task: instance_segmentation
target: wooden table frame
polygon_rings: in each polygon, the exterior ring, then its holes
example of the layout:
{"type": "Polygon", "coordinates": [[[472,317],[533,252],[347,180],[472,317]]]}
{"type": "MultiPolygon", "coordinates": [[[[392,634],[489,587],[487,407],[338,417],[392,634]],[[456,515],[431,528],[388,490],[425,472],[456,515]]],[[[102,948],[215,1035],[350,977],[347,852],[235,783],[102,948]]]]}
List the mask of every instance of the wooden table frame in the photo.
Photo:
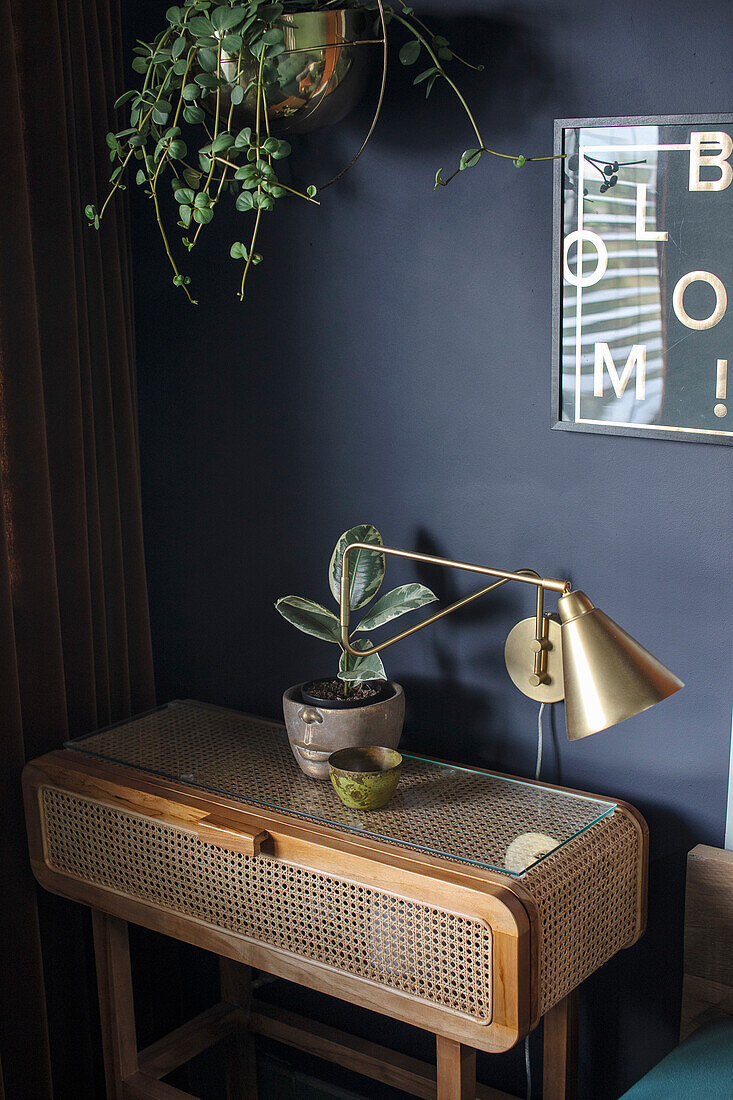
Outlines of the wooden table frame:
{"type": "MultiPolygon", "coordinates": [[[[92,915],[105,1071],[108,1100],[192,1100],[192,1096],[160,1080],[222,1039],[226,1041],[228,1100],[257,1100],[257,1084],[254,1036],[262,1035],[426,1100],[517,1100],[505,1092],[476,1083],[476,1050],[455,1040],[436,1035],[436,1065],[430,1064],[252,998],[251,967],[220,955],[221,1001],[141,1051],[137,1047],[127,921],[93,908],[92,915]]],[[[577,990],[545,1014],[543,1100],[574,1100],[577,1047],[577,990]]]]}
{"type": "MultiPolygon", "coordinates": [[[[439,1100],[515,1100],[505,1093],[475,1083],[476,1048],[493,1054],[509,1048],[539,1024],[537,902],[520,880],[472,866],[460,865],[420,852],[399,849],[369,837],[347,836],[334,829],[248,805],[199,789],[70,751],[51,753],[25,767],[24,783],[31,863],[38,882],[48,890],[89,906],[92,910],[108,1100],[188,1100],[189,1096],[160,1079],[214,1043],[226,1039],[230,1100],[248,1100],[257,1096],[253,1036],[265,1036],[343,1066],[415,1096],[439,1100]],[[489,1026],[465,1017],[177,911],[167,909],[56,870],[49,862],[38,801],[42,788],[61,790],[194,833],[211,844],[252,855],[265,842],[269,856],[377,887],[491,922],[493,937],[493,1015],[489,1026]],[[220,957],[222,1001],[146,1049],[137,1050],[127,928],[128,921],[210,951],[220,957]],[[422,1028],[436,1036],[436,1063],[432,1065],[252,998],[251,967],[422,1028]]],[[[544,1014],[544,1100],[575,1100],[577,1042],[577,991],[572,992],[544,1014]]],[[[646,868],[649,832],[637,810],[618,802],[619,813],[632,821],[639,835],[642,855],[637,886],[636,923],[627,946],[642,934],[646,917],[646,868]]]]}

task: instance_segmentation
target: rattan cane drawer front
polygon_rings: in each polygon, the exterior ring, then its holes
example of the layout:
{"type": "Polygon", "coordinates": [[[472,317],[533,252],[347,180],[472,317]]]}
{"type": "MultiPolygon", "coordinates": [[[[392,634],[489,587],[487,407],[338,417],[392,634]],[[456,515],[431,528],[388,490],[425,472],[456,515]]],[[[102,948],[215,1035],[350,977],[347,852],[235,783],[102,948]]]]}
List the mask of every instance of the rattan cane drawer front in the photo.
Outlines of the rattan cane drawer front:
{"type": "Polygon", "coordinates": [[[202,842],[194,832],[70,792],[44,785],[39,791],[46,863],[54,871],[162,909],[178,913],[405,994],[481,1024],[490,1024],[492,1017],[492,931],[488,922],[263,855],[252,857],[202,842]]]}

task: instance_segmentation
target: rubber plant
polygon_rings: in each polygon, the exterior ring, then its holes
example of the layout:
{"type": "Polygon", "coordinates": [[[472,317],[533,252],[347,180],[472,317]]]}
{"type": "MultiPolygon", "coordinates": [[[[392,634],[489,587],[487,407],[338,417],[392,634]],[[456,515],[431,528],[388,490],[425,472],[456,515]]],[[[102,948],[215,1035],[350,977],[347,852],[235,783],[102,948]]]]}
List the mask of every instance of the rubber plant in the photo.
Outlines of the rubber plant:
{"type": "MultiPolygon", "coordinates": [[[[192,251],[223,198],[230,198],[238,212],[251,218],[247,243],[233,241],[229,254],[242,265],[238,294],[243,300],[249,269],[263,259],[258,249],[262,217],[273,210],[278,200],[291,196],[318,205],[315,185],[300,191],[282,182],[275,165],[291,154],[290,143],[270,133],[267,106],[268,87],[277,79],[277,58],[285,52],[280,17],[310,11],[356,9],[375,14],[380,6],[376,0],[189,0],[167,9],[166,25],[152,41],[136,43],[132,68],[142,79],[141,87],[123,92],[114,105],[129,109],[128,125],[106,137],[112,169],[109,191],[100,208],[90,203],[84,209],[90,225],[97,229],[115,192],[124,190],[127,169],[136,168],[135,181],[150,199],[176,286],[181,287],[194,305],[189,276],[178,265],[166,223],[170,203],[163,181],[169,179],[184,251],[192,251]],[[237,109],[248,93],[256,91],[256,116],[252,125],[237,126],[237,109]],[[235,78],[230,79],[231,58],[236,58],[235,78]],[[222,72],[222,54],[228,73],[222,72]]],[[[444,180],[441,169],[435,174],[434,189],[447,185],[458,173],[478,164],[484,152],[510,160],[519,168],[530,161],[554,159],[501,153],[486,147],[470,106],[449,71],[452,61],[481,70],[456,54],[446,38],[433,33],[402,0],[394,6],[382,4],[385,22],[395,24],[408,36],[398,52],[402,65],[426,64],[412,81],[429,97],[436,81],[445,81],[457,98],[475,135],[476,145],[464,151],[454,172],[444,180]]]]}
{"type": "MultiPolygon", "coordinates": [[[[333,611],[311,599],[293,595],[280,598],[274,606],[286,620],[305,633],[337,646],[341,653],[337,676],[343,683],[343,694],[347,699],[353,685],[366,681],[387,679],[379,653],[356,658],[342,648],[339,618],[333,611]]],[[[430,589],[419,583],[408,583],[393,589],[382,596],[352,630],[349,640],[355,649],[371,647],[369,638],[355,636],[378,628],[408,612],[421,608],[438,599],[430,589]]],[[[349,559],[350,611],[363,610],[373,599],[381,587],[385,573],[385,556],[375,551],[362,550],[349,559]]],[[[355,542],[373,544],[376,548],[384,544],[379,532],[373,525],[358,525],[344,532],[337,541],[329,563],[328,575],[330,592],[339,605],[343,555],[347,546],[355,542]]]]}

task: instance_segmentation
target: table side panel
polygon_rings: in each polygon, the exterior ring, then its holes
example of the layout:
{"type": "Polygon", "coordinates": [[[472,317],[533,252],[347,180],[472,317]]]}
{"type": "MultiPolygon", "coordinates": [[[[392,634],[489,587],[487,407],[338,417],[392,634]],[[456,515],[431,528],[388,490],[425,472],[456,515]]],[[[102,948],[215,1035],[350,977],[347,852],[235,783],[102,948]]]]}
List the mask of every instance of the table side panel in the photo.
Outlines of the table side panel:
{"type": "Polygon", "coordinates": [[[523,882],[537,906],[539,1016],[543,1015],[621,949],[632,945],[641,935],[645,927],[648,835],[645,823],[638,813],[622,805],[611,817],[604,819],[525,874],[523,882]]]}

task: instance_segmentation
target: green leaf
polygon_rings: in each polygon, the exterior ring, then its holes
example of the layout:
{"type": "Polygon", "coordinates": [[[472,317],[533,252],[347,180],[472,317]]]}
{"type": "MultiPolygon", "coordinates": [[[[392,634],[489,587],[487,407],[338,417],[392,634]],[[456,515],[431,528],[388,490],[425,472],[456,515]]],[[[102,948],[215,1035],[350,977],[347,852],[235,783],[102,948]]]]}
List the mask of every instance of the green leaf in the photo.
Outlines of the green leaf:
{"type": "Polygon", "coordinates": [[[189,226],[191,221],[192,211],[191,207],[188,205],[182,205],[179,209],[180,218],[186,228],[189,226]]]}
{"type": "Polygon", "coordinates": [[[448,186],[442,178],[442,169],[438,169],[435,176],[434,188],[437,192],[438,187],[443,186],[443,187],[448,186]]]}
{"type": "Polygon", "coordinates": [[[260,6],[258,10],[258,17],[263,21],[267,23],[271,22],[280,16],[284,9],[282,3],[268,3],[260,6]]]}
{"type": "Polygon", "coordinates": [[[415,610],[429,603],[434,602],[437,598],[431,590],[419,583],[413,583],[400,586],[382,596],[372,608],[370,612],[355,629],[360,631],[373,630],[410,611],[415,610]]]}
{"type": "Polygon", "coordinates": [[[241,48],[243,43],[243,39],[241,34],[232,34],[230,35],[226,35],[222,40],[222,48],[227,52],[233,54],[238,53],[241,48]]]}
{"type": "Polygon", "coordinates": [[[244,88],[240,85],[236,85],[231,92],[231,103],[235,106],[241,104],[244,98],[244,88]]]}
{"type": "MultiPolygon", "coordinates": [[[[180,204],[192,204],[194,200],[194,192],[191,188],[181,187],[179,186],[174,193],[175,200],[180,204]]],[[[174,181],[179,184],[178,180],[174,181]]]]}
{"type": "Polygon", "coordinates": [[[437,75],[438,71],[435,67],[432,67],[426,70],[425,70],[418,75],[413,81],[413,85],[417,85],[434,75],[437,75]]]}
{"type": "MultiPolygon", "coordinates": [[[[369,654],[362,657],[356,657],[342,650],[338,675],[339,679],[350,682],[359,682],[377,679],[387,680],[386,673],[379,654],[369,654]]],[[[352,647],[356,649],[364,649],[371,645],[369,639],[351,640],[352,647]]]]}
{"type": "Polygon", "coordinates": [[[438,59],[446,61],[452,60],[453,56],[453,52],[447,47],[441,47],[438,51],[438,59]]]}
{"type": "Polygon", "coordinates": [[[272,137],[268,137],[264,142],[262,147],[265,152],[269,154],[273,154],[278,148],[279,143],[277,138],[272,137]]]}
{"type": "Polygon", "coordinates": [[[196,208],[203,209],[208,207],[210,202],[209,197],[205,192],[199,192],[195,197],[194,204],[196,208]]]}
{"type": "Polygon", "coordinates": [[[180,7],[176,6],[172,6],[166,12],[166,18],[170,24],[175,25],[179,24],[181,21],[182,15],[180,7]]]}
{"type": "Polygon", "coordinates": [[[214,211],[209,208],[201,208],[195,207],[193,211],[193,220],[200,224],[208,224],[213,219],[214,211]]]}
{"type": "Polygon", "coordinates": [[[201,173],[194,169],[186,166],[183,171],[183,177],[190,187],[197,188],[201,178],[201,173]]]}
{"type": "Polygon", "coordinates": [[[340,644],[340,630],[338,617],[334,613],[314,601],[296,596],[286,596],[276,602],[275,607],[284,618],[303,632],[328,642],[340,644]]]}
{"type": "Polygon", "coordinates": [[[191,33],[198,38],[213,35],[214,29],[212,24],[209,19],[203,16],[196,16],[186,24],[191,33]]]}
{"type": "Polygon", "coordinates": [[[186,57],[182,57],[175,60],[173,64],[173,72],[178,76],[183,76],[187,72],[188,64],[186,57]]]}
{"type": "Polygon", "coordinates": [[[93,221],[96,215],[96,210],[95,206],[91,204],[87,204],[84,209],[85,215],[88,220],[93,221]]]}
{"type": "Polygon", "coordinates": [[[281,159],[291,154],[291,145],[286,141],[278,138],[277,147],[272,153],[273,159],[281,159]]]}
{"type": "Polygon", "coordinates": [[[181,160],[186,156],[187,151],[187,147],[185,142],[179,139],[176,139],[170,143],[168,150],[169,155],[172,159],[181,160]]]}
{"type": "Polygon", "coordinates": [[[216,30],[222,33],[233,28],[242,22],[245,16],[245,10],[242,6],[233,8],[222,6],[216,8],[211,15],[211,20],[216,30]]]}
{"type": "Polygon", "coordinates": [[[171,50],[171,54],[174,60],[179,58],[186,48],[187,41],[185,36],[179,36],[174,42],[171,50]]]}
{"type": "Polygon", "coordinates": [[[448,40],[441,36],[437,35],[433,37],[433,42],[435,46],[440,47],[447,47],[449,44],[448,40]]]}
{"type": "Polygon", "coordinates": [[[194,78],[196,84],[205,89],[215,88],[220,83],[218,78],[215,74],[206,72],[196,74],[194,78]]]}
{"type": "Polygon", "coordinates": [[[252,135],[252,131],[250,127],[246,127],[238,133],[235,139],[235,146],[238,148],[242,148],[249,145],[252,135]]]}
{"type": "Polygon", "coordinates": [[[184,100],[191,101],[195,100],[201,93],[199,86],[195,82],[184,86],[181,93],[184,100]]]}
{"type": "Polygon", "coordinates": [[[306,190],[306,194],[311,198],[314,198],[317,193],[317,187],[314,185],[309,185],[306,190]]]}
{"type": "Polygon", "coordinates": [[[469,167],[475,166],[481,158],[482,152],[479,148],[473,148],[464,151],[460,159],[459,166],[459,170],[462,171],[469,167]]]}
{"type": "Polygon", "coordinates": [[[425,88],[425,95],[426,101],[428,97],[429,97],[438,75],[437,71],[430,76],[426,83],[425,88]]]}
{"type": "Polygon", "coordinates": [[[408,66],[414,64],[417,60],[421,51],[421,43],[416,39],[412,39],[402,45],[399,54],[399,59],[403,65],[408,66]]]}
{"type": "Polygon", "coordinates": [[[159,125],[165,125],[170,115],[170,110],[161,110],[156,106],[152,113],[152,117],[154,122],[159,125]]]}
{"type": "Polygon", "coordinates": [[[519,168],[523,167],[526,163],[526,157],[521,154],[512,161],[515,167],[519,168]]]}
{"type": "Polygon", "coordinates": [[[141,168],[136,175],[136,184],[139,186],[145,183],[147,178],[145,173],[141,168]]]}
{"type": "Polygon", "coordinates": [[[282,42],[283,38],[282,30],[278,28],[270,28],[262,35],[262,40],[266,45],[271,45],[282,42]]]}
{"type": "Polygon", "coordinates": [[[247,255],[245,246],[240,242],[234,242],[230,248],[230,256],[234,259],[246,259],[246,255],[247,255]]]}
{"type": "Polygon", "coordinates": [[[131,68],[137,73],[142,74],[147,73],[148,67],[148,62],[146,58],[139,57],[135,57],[132,62],[131,68]]]}
{"type": "Polygon", "coordinates": [[[183,110],[183,114],[184,120],[191,124],[199,124],[204,121],[205,113],[202,108],[195,105],[188,105],[183,110]]]}
{"type": "Polygon", "coordinates": [[[202,70],[206,72],[212,72],[217,69],[218,59],[218,51],[211,49],[199,49],[197,57],[202,70]]]}
{"type": "Polygon", "coordinates": [[[254,204],[253,196],[250,192],[245,190],[237,197],[235,205],[238,212],[245,212],[254,208],[254,204]]]}
{"type": "MultiPolygon", "coordinates": [[[[385,570],[384,555],[366,550],[359,550],[349,556],[349,566],[350,609],[356,609],[365,605],[376,593],[381,585],[385,570]]],[[[373,525],[359,525],[342,533],[335,547],[329,565],[329,581],[331,592],[336,602],[340,602],[340,587],[343,554],[347,546],[355,542],[382,545],[382,537],[373,525]]]]}
{"type": "Polygon", "coordinates": [[[126,102],[138,94],[136,90],[133,89],[124,93],[115,101],[114,106],[115,109],[121,106],[126,102]]]}
{"type": "Polygon", "coordinates": [[[231,147],[234,143],[234,136],[227,132],[219,133],[212,144],[212,152],[216,153],[224,151],[231,147]]]}

